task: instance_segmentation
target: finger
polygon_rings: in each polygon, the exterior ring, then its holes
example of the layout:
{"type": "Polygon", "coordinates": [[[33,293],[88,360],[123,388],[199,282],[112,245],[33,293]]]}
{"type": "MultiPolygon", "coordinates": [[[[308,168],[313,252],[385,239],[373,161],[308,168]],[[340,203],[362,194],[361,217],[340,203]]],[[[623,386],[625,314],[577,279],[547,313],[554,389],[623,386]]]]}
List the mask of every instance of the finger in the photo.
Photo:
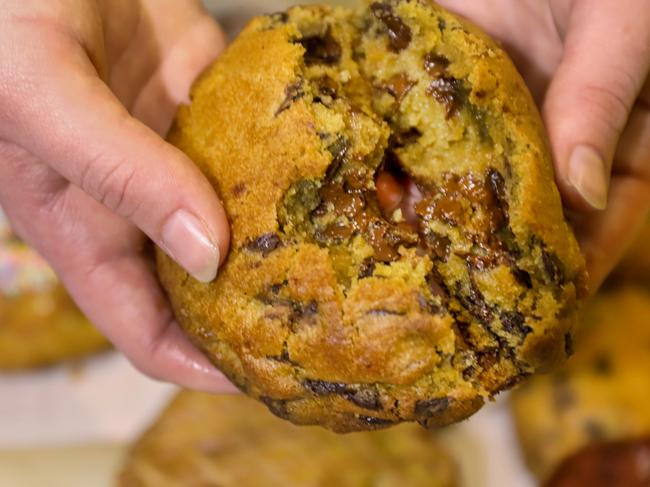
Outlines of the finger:
{"type": "Polygon", "coordinates": [[[17,78],[27,78],[26,89],[17,101],[12,91],[0,94],[14,109],[7,122],[0,127],[5,137],[30,150],[39,160],[44,161],[63,176],[112,211],[132,222],[198,280],[206,282],[214,280],[221,258],[227,254],[229,231],[225,213],[212,187],[191,160],[125,111],[107,87],[96,75],[90,62],[70,39],[50,40],[48,55],[56,57],[57,63],[42,64],[35,75],[32,68],[16,74],[17,78]]]}
{"type": "Polygon", "coordinates": [[[46,166],[17,149],[9,151],[5,149],[0,164],[0,181],[12,181],[11,185],[0,185],[0,202],[22,238],[32,245],[51,263],[82,310],[107,337],[138,369],[156,379],[173,382],[188,388],[212,392],[231,392],[235,389],[188,340],[176,323],[144,253],[144,239],[134,226],[109,211],[80,190],[68,183],[46,166]]]}
{"type": "Polygon", "coordinates": [[[626,176],[615,176],[612,182],[611,203],[606,211],[596,214],[582,216],[582,221],[578,219],[577,228],[582,250],[585,255],[589,272],[589,289],[595,292],[620,260],[640,229],[647,221],[650,204],[650,182],[640,180],[626,176]]]}
{"type": "Polygon", "coordinates": [[[543,110],[555,157],[558,182],[568,205],[579,210],[603,210],[607,205],[610,170],[619,138],[627,122],[630,112],[647,76],[650,63],[650,10],[645,2],[634,0],[602,0],[595,9],[592,1],[575,0],[572,4],[567,30],[563,58],[549,89],[543,110]]]}

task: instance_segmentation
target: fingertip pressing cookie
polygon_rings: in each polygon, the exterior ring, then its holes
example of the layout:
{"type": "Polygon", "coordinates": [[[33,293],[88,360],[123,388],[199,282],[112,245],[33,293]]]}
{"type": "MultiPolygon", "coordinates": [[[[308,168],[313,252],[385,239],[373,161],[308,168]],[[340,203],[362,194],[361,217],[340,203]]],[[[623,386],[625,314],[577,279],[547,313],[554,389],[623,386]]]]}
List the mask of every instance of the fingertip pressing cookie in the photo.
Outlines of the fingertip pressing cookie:
{"type": "Polygon", "coordinates": [[[286,12],[255,19],[193,87],[192,103],[180,110],[169,140],[196,161],[222,198],[232,225],[231,253],[215,283],[200,284],[160,253],[159,274],[181,324],[201,349],[241,390],[265,403],[275,414],[298,424],[319,424],[339,432],[379,428],[414,420],[428,427],[452,423],[472,415],[485,401],[530,374],[564,360],[571,352],[576,310],[584,278],[584,263],[575,239],[564,218],[541,120],[525,85],[505,53],[485,35],[428,0],[368,2],[358,10],[323,7],[297,7],[286,12]],[[409,194],[415,204],[403,206],[409,194]]]}

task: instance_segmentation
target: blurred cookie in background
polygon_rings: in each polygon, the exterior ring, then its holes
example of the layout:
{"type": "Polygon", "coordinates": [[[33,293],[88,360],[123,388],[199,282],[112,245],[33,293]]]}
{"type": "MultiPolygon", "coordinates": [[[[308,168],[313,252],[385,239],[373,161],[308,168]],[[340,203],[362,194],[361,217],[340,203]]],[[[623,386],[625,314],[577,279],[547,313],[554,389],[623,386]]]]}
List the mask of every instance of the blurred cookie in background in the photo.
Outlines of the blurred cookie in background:
{"type": "Polygon", "coordinates": [[[23,243],[11,230],[5,217],[0,210],[0,370],[14,370],[47,366],[61,361],[75,359],[100,351],[108,346],[107,341],[86,319],[68,295],[52,270],[38,254],[23,243]]]}
{"type": "MultiPolygon", "coordinates": [[[[640,287],[628,286],[599,295],[587,307],[582,335],[576,345],[577,352],[562,369],[552,374],[535,378],[513,393],[512,404],[517,430],[526,459],[533,472],[542,480],[548,479],[561,462],[586,446],[650,435],[650,290],[640,287]]],[[[570,485],[598,485],[586,483],[570,485]]]]}
{"type": "Polygon", "coordinates": [[[119,486],[128,487],[217,486],[221,487],[274,486],[308,487],[326,486],[349,487],[371,486],[448,487],[458,485],[455,467],[447,452],[437,445],[433,434],[413,425],[404,425],[385,431],[338,435],[317,427],[298,427],[276,418],[260,404],[244,396],[212,396],[200,393],[182,392],[134,447],[121,476],[119,486]]]}
{"type": "Polygon", "coordinates": [[[650,435],[643,438],[625,441],[607,443],[589,446],[566,460],[547,484],[546,487],[639,487],[650,486],[650,435]]]}

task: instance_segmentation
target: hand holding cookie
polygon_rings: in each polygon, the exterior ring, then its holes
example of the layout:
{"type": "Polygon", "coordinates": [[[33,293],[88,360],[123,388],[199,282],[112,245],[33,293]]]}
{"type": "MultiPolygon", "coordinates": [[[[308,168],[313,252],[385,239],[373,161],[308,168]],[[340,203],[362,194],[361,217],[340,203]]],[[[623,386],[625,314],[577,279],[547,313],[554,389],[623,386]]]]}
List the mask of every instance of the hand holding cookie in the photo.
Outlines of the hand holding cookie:
{"type": "Polygon", "coordinates": [[[138,368],[158,378],[209,391],[228,389],[227,382],[188,341],[177,326],[153,272],[147,251],[145,233],[200,280],[213,279],[221,257],[226,255],[229,237],[225,214],[212,188],[186,155],[165,143],[159,134],[166,132],[176,109],[199,72],[218,55],[225,43],[221,31],[196,0],[103,0],[95,3],[79,0],[34,1],[7,0],[0,12],[0,201],[17,232],[51,263],[85,313],[138,368]]]}
{"type": "Polygon", "coordinates": [[[471,19],[503,42],[543,110],[544,120],[551,140],[558,182],[565,204],[574,210],[579,239],[589,267],[591,291],[595,291],[619,260],[646,218],[650,204],[650,81],[648,77],[650,66],[650,3],[633,0],[603,0],[594,8],[593,2],[582,0],[482,0],[439,0],[441,4],[471,19]]]}

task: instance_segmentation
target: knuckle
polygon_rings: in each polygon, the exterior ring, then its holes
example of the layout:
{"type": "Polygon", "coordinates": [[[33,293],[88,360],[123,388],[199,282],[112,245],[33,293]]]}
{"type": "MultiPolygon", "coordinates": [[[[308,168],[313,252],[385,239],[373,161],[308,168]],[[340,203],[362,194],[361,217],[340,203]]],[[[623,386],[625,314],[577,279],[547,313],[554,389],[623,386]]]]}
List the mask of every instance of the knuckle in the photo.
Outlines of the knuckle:
{"type": "Polygon", "coordinates": [[[628,92],[628,88],[624,87],[622,83],[612,85],[600,84],[591,82],[583,86],[581,96],[584,106],[594,113],[598,119],[609,125],[619,133],[625,126],[631,110],[633,101],[633,97],[629,97],[624,94],[628,92]]]}
{"type": "Polygon", "coordinates": [[[81,172],[80,179],[81,189],[90,194],[103,205],[120,216],[127,218],[131,217],[138,207],[137,198],[133,197],[135,181],[137,177],[137,169],[125,161],[112,159],[107,156],[100,155],[87,163],[81,172]]]}

